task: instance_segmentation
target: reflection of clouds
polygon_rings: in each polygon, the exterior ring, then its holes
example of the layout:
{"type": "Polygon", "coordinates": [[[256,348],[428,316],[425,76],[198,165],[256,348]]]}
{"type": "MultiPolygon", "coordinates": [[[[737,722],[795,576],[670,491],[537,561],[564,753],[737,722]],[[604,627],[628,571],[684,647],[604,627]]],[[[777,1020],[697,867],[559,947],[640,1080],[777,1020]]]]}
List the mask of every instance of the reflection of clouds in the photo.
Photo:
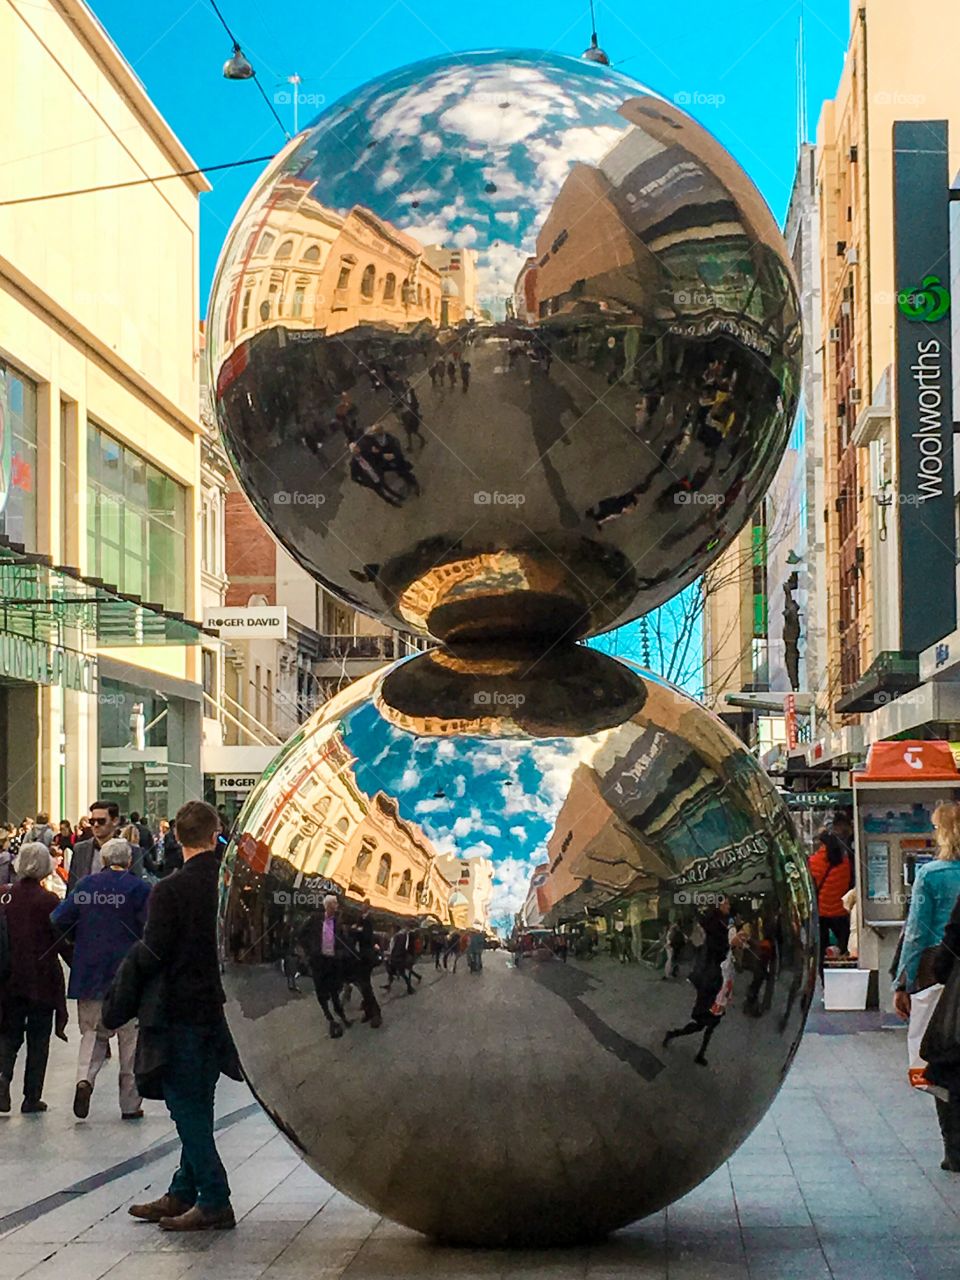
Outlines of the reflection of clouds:
{"type": "Polygon", "coordinates": [[[513,917],[526,900],[531,878],[542,859],[540,853],[525,858],[509,857],[497,863],[492,897],[490,902],[489,913],[491,920],[496,923],[512,923],[513,917]]]}
{"type": "Polygon", "coordinates": [[[418,823],[438,851],[463,857],[484,856],[493,864],[494,915],[514,914],[524,903],[533,867],[541,860],[546,843],[570,788],[572,776],[586,742],[582,739],[557,739],[544,742],[467,738],[418,738],[383,721],[369,705],[347,717],[345,741],[356,758],[356,782],[368,793],[381,789],[396,797],[402,816],[418,823]]]}
{"type": "Polygon", "coordinates": [[[526,249],[516,247],[508,243],[501,242],[488,248],[479,254],[478,261],[479,282],[478,289],[481,299],[501,297],[512,297],[517,277],[529,255],[526,249]]]}
{"type": "Polygon", "coordinates": [[[574,163],[597,164],[623,135],[625,129],[607,125],[597,125],[592,127],[577,127],[569,129],[558,136],[534,139],[529,146],[529,153],[536,166],[536,180],[540,205],[542,209],[556,198],[574,163]]]}

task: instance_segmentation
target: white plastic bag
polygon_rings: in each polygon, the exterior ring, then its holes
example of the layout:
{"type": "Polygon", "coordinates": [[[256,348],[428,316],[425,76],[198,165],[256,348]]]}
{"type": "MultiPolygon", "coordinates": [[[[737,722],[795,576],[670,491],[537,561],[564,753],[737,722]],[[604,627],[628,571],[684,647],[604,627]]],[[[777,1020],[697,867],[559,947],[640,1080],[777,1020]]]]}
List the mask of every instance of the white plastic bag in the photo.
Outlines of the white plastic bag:
{"type": "Polygon", "coordinates": [[[732,958],[729,954],[721,964],[722,984],[715,998],[710,1011],[715,1016],[723,1016],[732,998],[734,981],[734,966],[732,958]]]}
{"type": "Polygon", "coordinates": [[[911,995],[911,1006],[907,1037],[908,1047],[908,1079],[913,1088],[928,1092],[935,1092],[937,1088],[926,1080],[926,1062],[921,1056],[920,1047],[929,1022],[944,989],[943,984],[935,984],[911,995]]]}

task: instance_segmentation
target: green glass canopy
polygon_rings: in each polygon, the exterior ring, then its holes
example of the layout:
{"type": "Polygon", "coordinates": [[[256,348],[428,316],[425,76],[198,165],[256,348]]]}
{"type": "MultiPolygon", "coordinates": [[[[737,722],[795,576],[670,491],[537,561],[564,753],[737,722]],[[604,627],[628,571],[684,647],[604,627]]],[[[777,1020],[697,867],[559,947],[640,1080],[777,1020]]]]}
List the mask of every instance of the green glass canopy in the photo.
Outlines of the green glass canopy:
{"type": "Polygon", "coordinates": [[[140,599],[96,578],[85,577],[72,567],[54,565],[49,556],[26,551],[21,545],[0,537],[0,632],[54,645],[63,644],[70,630],[92,648],[198,644],[203,633],[202,625],[177,613],[140,599]]]}

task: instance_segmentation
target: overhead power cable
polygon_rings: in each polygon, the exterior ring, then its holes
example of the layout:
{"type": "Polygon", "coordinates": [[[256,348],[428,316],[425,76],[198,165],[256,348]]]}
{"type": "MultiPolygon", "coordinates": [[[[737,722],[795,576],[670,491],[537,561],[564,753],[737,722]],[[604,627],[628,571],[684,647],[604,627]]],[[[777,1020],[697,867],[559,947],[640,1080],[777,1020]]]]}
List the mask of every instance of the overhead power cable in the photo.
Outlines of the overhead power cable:
{"type": "Polygon", "coordinates": [[[0,208],[29,203],[34,203],[99,192],[152,184],[167,180],[226,170],[247,165],[267,162],[274,159],[274,154],[213,165],[121,182],[31,196],[19,197],[0,201],[0,208]]]}

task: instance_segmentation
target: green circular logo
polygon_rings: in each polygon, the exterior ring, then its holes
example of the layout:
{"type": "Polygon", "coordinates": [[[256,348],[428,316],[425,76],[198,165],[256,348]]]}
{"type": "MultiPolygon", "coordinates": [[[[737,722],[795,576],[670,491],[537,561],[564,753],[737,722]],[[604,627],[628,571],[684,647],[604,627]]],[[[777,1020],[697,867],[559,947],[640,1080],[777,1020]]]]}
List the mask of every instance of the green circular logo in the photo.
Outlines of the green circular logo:
{"type": "Polygon", "coordinates": [[[918,288],[902,291],[897,295],[897,304],[900,311],[907,319],[929,323],[939,320],[945,315],[951,305],[949,292],[936,275],[929,275],[924,277],[922,284],[918,288]]]}

